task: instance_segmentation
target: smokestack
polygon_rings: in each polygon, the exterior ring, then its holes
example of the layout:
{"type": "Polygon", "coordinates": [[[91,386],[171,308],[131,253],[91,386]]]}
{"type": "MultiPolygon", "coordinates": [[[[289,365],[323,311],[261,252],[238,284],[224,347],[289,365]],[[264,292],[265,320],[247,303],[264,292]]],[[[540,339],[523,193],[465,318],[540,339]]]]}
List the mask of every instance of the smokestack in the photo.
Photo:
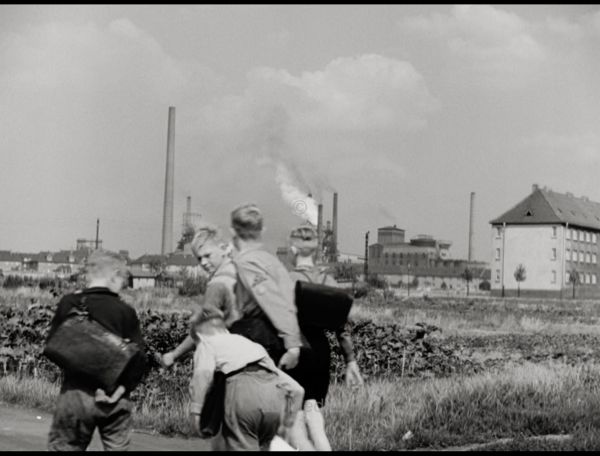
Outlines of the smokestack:
{"type": "Polygon", "coordinates": [[[97,251],[99,247],[99,226],[100,222],[99,221],[99,217],[97,220],[96,231],[95,248],[97,251]]]}
{"type": "Polygon", "coordinates": [[[471,192],[470,197],[470,206],[469,223],[468,258],[469,262],[473,261],[474,253],[473,238],[474,232],[473,228],[474,222],[474,208],[475,192],[471,192]]]}
{"type": "Polygon", "coordinates": [[[333,242],[333,254],[337,259],[338,245],[338,234],[337,230],[338,222],[338,195],[336,191],[333,195],[333,216],[332,220],[333,242]]]}
{"type": "Polygon", "coordinates": [[[364,269],[364,280],[367,281],[368,275],[368,251],[369,235],[369,231],[367,231],[365,235],[365,250],[364,269]]]}
{"type": "Polygon", "coordinates": [[[172,252],[173,226],[173,206],[174,184],[174,150],[175,128],[175,107],[169,107],[168,122],[167,154],[166,161],[165,190],[164,197],[163,216],[162,237],[161,254],[165,255],[172,252]]]}
{"type": "Polygon", "coordinates": [[[318,244],[318,248],[317,253],[319,257],[322,251],[322,239],[323,225],[322,227],[323,221],[323,206],[322,204],[318,204],[318,209],[317,228],[318,244]]]}

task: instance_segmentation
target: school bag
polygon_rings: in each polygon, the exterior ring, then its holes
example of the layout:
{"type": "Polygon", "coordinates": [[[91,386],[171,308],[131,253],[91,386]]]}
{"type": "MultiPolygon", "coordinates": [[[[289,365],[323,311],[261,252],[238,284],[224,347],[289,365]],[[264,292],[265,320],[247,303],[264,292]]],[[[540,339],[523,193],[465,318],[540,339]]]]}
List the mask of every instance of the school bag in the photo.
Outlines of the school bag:
{"type": "Polygon", "coordinates": [[[142,352],[138,345],[111,332],[97,321],[92,318],[85,303],[86,297],[82,296],[73,306],[66,318],[49,338],[46,343],[42,354],[64,370],[93,379],[103,389],[107,392],[113,391],[117,386],[118,379],[133,359],[142,352]]]}

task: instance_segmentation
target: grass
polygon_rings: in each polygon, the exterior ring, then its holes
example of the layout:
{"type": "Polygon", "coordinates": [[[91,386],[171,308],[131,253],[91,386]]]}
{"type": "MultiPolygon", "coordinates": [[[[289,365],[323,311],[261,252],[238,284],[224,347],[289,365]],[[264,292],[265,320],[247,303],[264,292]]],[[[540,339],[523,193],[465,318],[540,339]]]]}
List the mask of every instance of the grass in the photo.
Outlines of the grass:
{"type": "MultiPolygon", "coordinates": [[[[600,365],[572,367],[561,363],[529,364],[508,369],[499,374],[488,373],[467,377],[445,379],[382,381],[369,382],[367,387],[359,390],[351,390],[340,384],[332,385],[324,411],[326,428],[333,448],[337,450],[388,450],[411,449],[424,447],[434,449],[494,441],[503,438],[517,438],[510,446],[539,448],[548,445],[591,450],[600,448],[600,437],[596,437],[600,430],[600,365]],[[548,434],[573,434],[577,438],[563,442],[525,441],[524,437],[548,434]],[[402,438],[410,430],[414,436],[406,441],[402,438]]],[[[135,428],[152,429],[164,434],[190,436],[190,430],[185,400],[174,400],[168,404],[156,405],[149,396],[142,407],[137,408],[134,415],[135,428]]],[[[16,403],[51,411],[59,386],[39,380],[6,377],[0,378],[0,400],[10,403],[16,403]]]]}

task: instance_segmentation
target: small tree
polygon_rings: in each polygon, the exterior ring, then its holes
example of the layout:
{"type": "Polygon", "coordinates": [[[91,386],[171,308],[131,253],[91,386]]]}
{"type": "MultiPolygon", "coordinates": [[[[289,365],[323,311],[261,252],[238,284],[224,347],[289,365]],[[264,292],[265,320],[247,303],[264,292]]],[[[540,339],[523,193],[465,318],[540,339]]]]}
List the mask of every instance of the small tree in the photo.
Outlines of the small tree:
{"type": "Polygon", "coordinates": [[[572,297],[574,300],[575,296],[575,286],[580,283],[579,274],[574,270],[573,270],[569,272],[568,283],[572,283],[572,297]]]}
{"type": "Polygon", "coordinates": [[[520,283],[526,280],[526,271],[525,267],[521,264],[519,264],[516,269],[514,273],[515,280],[517,281],[518,287],[518,297],[520,297],[520,283]]]}
{"type": "Polygon", "coordinates": [[[419,281],[417,276],[414,276],[413,281],[412,279],[411,286],[416,289],[417,289],[419,285],[419,281]]]}
{"type": "Polygon", "coordinates": [[[468,268],[466,268],[463,273],[462,276],[462,277],[465,281],[467,286],[467,296],[469,296],[469,285],[473,278],[473,274],[471,270],[468,268]]]}

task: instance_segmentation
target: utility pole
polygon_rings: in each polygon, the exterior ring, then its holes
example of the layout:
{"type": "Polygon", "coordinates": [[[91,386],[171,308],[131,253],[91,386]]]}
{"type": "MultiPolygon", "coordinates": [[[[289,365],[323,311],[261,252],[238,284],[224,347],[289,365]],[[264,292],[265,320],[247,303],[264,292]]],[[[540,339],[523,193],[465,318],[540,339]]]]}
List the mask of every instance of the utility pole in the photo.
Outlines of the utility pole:
{"type": "Polygon", "coordinates": [[[95,245],[95,249],[98,250],[99,240],[99,218],[97,219],[96,234],[95,245]]]}

